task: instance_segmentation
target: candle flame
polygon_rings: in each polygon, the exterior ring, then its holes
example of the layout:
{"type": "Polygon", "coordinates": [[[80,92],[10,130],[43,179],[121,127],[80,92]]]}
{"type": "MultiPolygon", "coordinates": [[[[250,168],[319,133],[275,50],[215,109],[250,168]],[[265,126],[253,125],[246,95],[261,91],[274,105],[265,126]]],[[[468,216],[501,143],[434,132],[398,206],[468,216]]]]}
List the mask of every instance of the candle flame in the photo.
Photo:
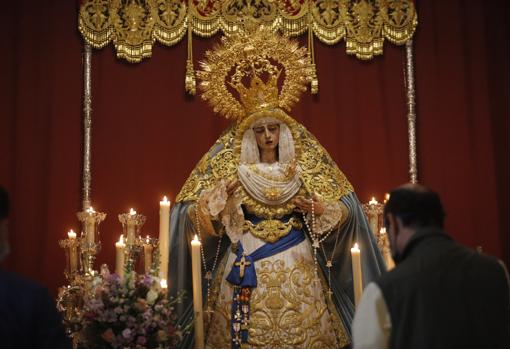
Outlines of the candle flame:
{"type": "Polygon", "coordinates": [[[129,214],[131,215],[135,215],[138,213],[132,208],[130,208],[130,210],[129,214]]]}
{"type": "Polygon", "coordinates": [[[167,281],[166,279],[161,279],[160,282],[161,288],[165,289],[168,288],[167,281]]]}
{"type": "Polygon", "coordinates": [[[76,233],[71,229],[68,233],[68,237],[71,239],[75,239],[76,237],[76,233]]]}
{"type": "Polygon", "coordinates": [[[92,206],[91,206],[85,211],[90,214],[95,213],[95,212],[92,206]]]}
{"type": "Polygon", "coordinates": [[[385,227],[381,227],[380,230],[380,234],[386,234],[386,228],[385,227]]]}
{"type": "Polygon", "coordinates": [[[386,201],[390,199],[390,194],[388,193],[385,194],[385,199],[386,201]]]}
{"type": "Polygon", "coordinates": [[[121,244],[124,244],[124,239],[123,234],[121,234],[118,242],[121,244]]]}
{"type": "Polygon", "coordinates": [[[358,251],[360,250],[357,241],[351,249],[351,251],[358,251]]]}
{"type": "Polygon", "coordinates": [[[146,238],[146,243],[149,244],[150,242],[150,238],[148,234],[146,238]]]}
{"type": "Polygon", "coordinates": [[[370,205],[374,205],[378,204],[378,201],[374,198],[376,197],[372,197],[372,198],[369,202],[370,205]]]}
{"type": "Polygon", "coordinates": [[[164,196],[163,200],[161,202],[160,200],[160,205],[170,206],[170,202],[167,197],[168,196],[164,196]]]}

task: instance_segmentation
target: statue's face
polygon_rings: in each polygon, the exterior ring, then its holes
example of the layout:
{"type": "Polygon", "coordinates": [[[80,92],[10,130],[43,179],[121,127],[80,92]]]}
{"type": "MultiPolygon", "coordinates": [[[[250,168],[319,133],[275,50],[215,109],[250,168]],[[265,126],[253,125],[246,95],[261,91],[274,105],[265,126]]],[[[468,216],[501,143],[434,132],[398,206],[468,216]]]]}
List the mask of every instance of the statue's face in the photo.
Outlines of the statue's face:
{"type": "Polygon", "coordinates": [[[253,128],[258,146],[261,151],[275,150],[278,145],[279,141],[280,128],[279,124],[275,123],[270,123],[272,124],[267,124],[254,127],[253,128]]]}

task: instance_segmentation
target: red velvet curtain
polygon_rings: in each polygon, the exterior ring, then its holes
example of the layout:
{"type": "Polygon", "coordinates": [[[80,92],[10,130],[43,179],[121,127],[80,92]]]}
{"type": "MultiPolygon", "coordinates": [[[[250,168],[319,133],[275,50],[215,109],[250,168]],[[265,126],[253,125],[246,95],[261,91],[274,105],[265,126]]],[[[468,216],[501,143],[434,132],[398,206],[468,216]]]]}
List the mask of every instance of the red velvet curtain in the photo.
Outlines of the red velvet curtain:
{"type": "MultiPolygon", "coordinates": [[[[507,154],[510,135],[509,109],[510,47],[507,3],[503,1],[431,1],[417,2],[420,23],[415,38],[419,181],[439,191],[447,211],[447,229],[456,240],[510,261],[510,244],[506,216],[510,209],[508,198],[510,171],[507,154]]],[[[78,5],[73,1],[23,1],[5,3],[0,14],[2,41],[0,94],[2,108],[0,120],[0,183],[10,191],[12,198],[11,231],[12,253],[3,266],[42,282],[53,292],[63,283],[64,253],[57,244],[70,228],[79,229],[75,213],[81,209],[82,119],[82,40],[76,28],[78,5]]],[[[109,214],[101,227],[102,250],[97,262],[114,264],[114,242],[122,230],[116,216],[132,207],[147,216],[144,234],[157,235],[158,203],[164,193],[174,199],[189,173],[227,124],[197,97],[187,96],[184,91],[186,45],[184,41],[172,48],[155,45],[152,58],[135,65],[116,60],[112,46],[93,52],[92,67],[93,119],[92,142],[92,201],[95,208],[109,214]]],[[[365,202],[408,180],[408,158],[406,104],[403,69],[405,61],[404,48],[385,43],[384,55],[366,63],[346,55],[344,43],[329,47],[315,41],[320,93],[316,96],[306,94],[291,114],[313,132],[353,183],[360,199],[365,202]]],[[[197,62],[218,38],[193,39],[194,56],[197,62]]]]}

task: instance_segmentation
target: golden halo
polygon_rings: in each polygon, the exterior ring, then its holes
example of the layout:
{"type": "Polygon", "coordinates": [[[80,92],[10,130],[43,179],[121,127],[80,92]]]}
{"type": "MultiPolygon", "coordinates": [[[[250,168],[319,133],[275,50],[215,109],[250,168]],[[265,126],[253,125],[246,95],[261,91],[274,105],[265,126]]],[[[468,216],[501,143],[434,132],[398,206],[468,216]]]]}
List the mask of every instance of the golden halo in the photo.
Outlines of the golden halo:
{"type": "Polygon", "coordinates": [[[222,37],[220,44],[211,51],[206,52],[206,60],[201,62],[201,70],[196,73],[201,82],[199,86],[202,92],[201,97],[211,105],[214,111],[230,119],[240,120],[257,108],[278,107],[288,111],[298,101],[301,94],[306,90],[306,86],[311,80],[313,70],[307,50],[296,42],[273,32],[269,29],[261,27],[254,31],[242,31],[229,37],[222,37]],[[227,85],[238,90],[248,91],[242,103],[228,90],[227,85]],[[284,80],[279,95],[274,83],[280,76],[284,80]],[[250,86],[244,86],[241,81],[246,76],[251,82],[250,86]],[[263,95],[263,99],[259,104],[257,99],[263,95]],[[268,76],[269,80],[260,82],[263,78],[268,76]],[[284,76],[280,75],[280,69],[284,71],[284,76]]]}

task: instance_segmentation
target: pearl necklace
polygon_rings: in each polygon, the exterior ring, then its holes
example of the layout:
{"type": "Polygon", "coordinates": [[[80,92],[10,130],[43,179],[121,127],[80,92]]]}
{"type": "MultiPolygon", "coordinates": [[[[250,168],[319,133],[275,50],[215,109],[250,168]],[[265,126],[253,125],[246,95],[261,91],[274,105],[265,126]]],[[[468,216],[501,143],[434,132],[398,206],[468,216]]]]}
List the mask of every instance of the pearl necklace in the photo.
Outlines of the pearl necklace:
{"type": "Polygon", "coordinates": [[[336,248],[338,241],[339,232],[338,232],[333,249],[331,255],[329,259],[327,258],[326,253],[324,249],[323,242],[329,237],[333,230],[332,227],[321,239],[320,234],[316,233],[315,201],[311,198],[311,214],[312,226],[309,225],[305,212],[302,212],[304,222],[310,235],[312,242],[313,251],[314,257],[314,268],[315,272],[316,280],[319,280],[318,268],[317,251],[321,247],[328,270],[328,283],[329,289],[327,292],[330,297],[332,295],[331,284],[331,275],[332,261],[336,248]]]}

